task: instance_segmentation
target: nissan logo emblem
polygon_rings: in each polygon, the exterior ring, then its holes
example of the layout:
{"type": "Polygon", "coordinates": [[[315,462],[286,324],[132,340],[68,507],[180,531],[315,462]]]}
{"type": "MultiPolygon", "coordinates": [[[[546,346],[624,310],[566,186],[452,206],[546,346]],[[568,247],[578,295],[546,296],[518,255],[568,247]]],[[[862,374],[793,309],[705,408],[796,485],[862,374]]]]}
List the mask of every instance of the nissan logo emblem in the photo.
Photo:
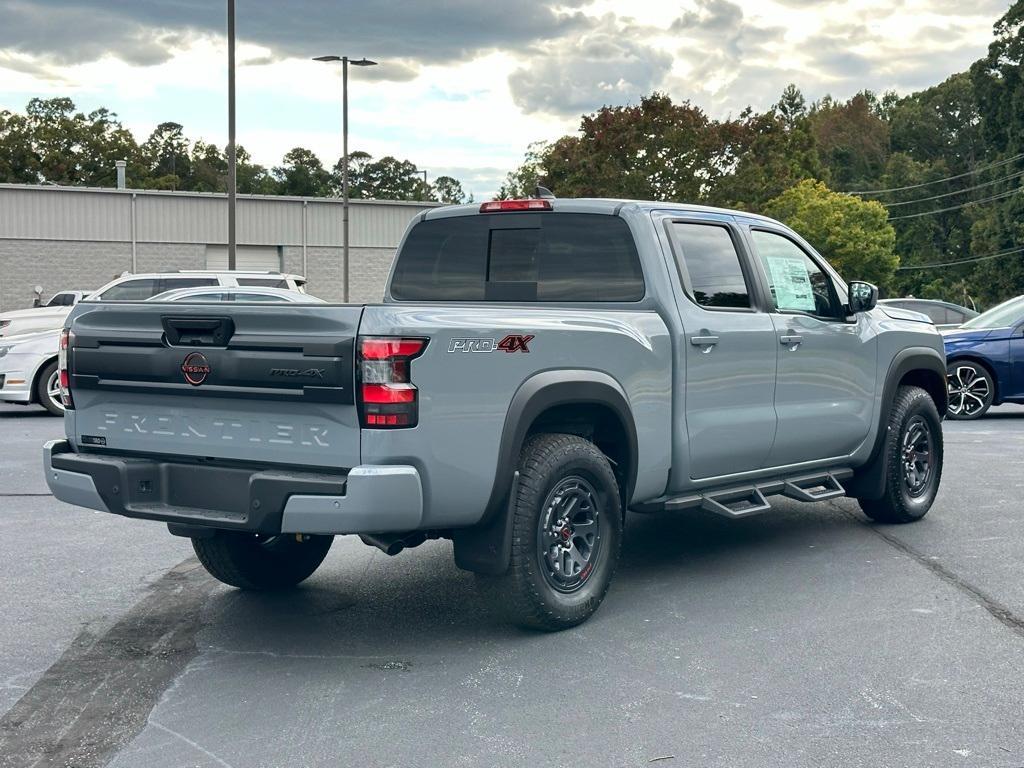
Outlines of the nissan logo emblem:
{"type": "Polygon", "coordinates": [[[181,366],[181,370],[186,381],[193,386],[199,386],[205,381],[211,370],[208,360],[201,352],[192,352],[186,356],[181,366]]]}

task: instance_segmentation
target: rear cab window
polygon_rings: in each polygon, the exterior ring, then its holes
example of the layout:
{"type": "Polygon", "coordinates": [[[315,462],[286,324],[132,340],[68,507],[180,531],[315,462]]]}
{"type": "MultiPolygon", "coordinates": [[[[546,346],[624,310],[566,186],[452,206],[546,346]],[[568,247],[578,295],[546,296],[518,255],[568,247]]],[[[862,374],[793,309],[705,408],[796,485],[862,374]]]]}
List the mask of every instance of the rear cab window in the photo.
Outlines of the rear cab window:
{"type": "Polygon", "coordinates": [[[410,232],[398,256],[390,292],[394,299],[406,301],[636,302],[644,298],[645,288],[640,261],[630,229],[620,217],[603,214],[533,212],[467,215],[420,221],[410,232]]]}
{"type": "Polygon", "coordinates": [[[749,309],[751,305],[750,292],[733,236],[729,228],[721,224],[707,223],[673,222],[672,227],[677,242],[676,255],[678,266],[687,279],[684,280],[689,297],[700,306],[712,309],[749,309]]]}

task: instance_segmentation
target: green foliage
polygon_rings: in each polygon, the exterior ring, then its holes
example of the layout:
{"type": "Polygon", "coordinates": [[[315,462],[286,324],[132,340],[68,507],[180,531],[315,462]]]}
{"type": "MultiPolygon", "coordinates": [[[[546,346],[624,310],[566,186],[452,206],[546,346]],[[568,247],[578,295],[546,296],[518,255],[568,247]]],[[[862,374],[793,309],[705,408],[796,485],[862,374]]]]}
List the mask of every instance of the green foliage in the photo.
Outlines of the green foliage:
{"type": "Polygon", "coordinates": [[[736,118],[717,122],[689,103],[676,104],[658,92],[631,106],[608,106],[582,118],[578,133],[529,148],[523,165],[509,174],[497,197],[525,197],[539,181],[560,196],[599,195],[704,203],[780,215],[822,250],[848,277],[874,280],[889,296],[910,295],[988,306],[1024,292],[1024,253],[991,259],[980,258],[1024,246],[1024,0],[1016,0],[994,26],[994,39],[986,55],[969,69],[908,97],[863,91],[844,102],[827,96],[810,106],[796,85],[788,85],[773,108],[759,114],[748,108],[736,118]],[[858,195],[863,201],[829,191],[882,190],[858,195]],[[847,238],[845,229],[830,232],[840,222],[861,240],[847,238]]]}
{"type": "MultiPolygon", "coordinates": [[[[228,171],[226,151],[202,140],[191,141],[180,123],[169,121],[159,124],[141,145],[112,112],[102,108],[86,114],[77,111],[71,98],[30,99],[24,114],[0,110],[0,183],[44,183],[108,187],[116,185],[116,160],[126,159],[128,184],[133,188],[209,192],[226,192],[228,171]]],[[[237,147],[236,176],[240,194],[270,194],[324,197],[342,194],[341,161],[328,170],[313,152],[300,146],[290,150],[272,170],[253,162],[242,146],[237,147]]],[[[369,154],[356,151],[349,156],[351,197],[405,200],[459,202],[466,198],[459,181],[449,176],[441,176],[428,186],[412,162],[388,156],[375,161],[369,154]]]]}
{"type": "Polygon", "coordinates": [[[896,236],[894,229],[888,222],[885,208],[879,203],[832,191],[819,181],[804,180],[784,192],[765,206],[765,213],[785,223],[803,236],[847,279],[858,279],[884,286],[891,280],[900,259],[894,251],[896,236]]]}

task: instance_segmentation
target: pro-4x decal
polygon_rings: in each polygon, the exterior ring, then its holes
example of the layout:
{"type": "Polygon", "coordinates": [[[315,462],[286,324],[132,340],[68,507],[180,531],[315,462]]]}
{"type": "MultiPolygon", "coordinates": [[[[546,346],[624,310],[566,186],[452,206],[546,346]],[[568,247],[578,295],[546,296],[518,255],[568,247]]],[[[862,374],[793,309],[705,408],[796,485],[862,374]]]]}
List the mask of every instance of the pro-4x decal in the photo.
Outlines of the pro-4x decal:
{"type": "Polygon", "coordinates": [[[465,352],[478,353],[500,351],[508,353],[514,353],[518,352],[529,353],[529,343],[536,337],[533,335],[509,334],[499,341],[493,338],[475,337],[452,338],[448,347],[448,353],[465,352]]]}

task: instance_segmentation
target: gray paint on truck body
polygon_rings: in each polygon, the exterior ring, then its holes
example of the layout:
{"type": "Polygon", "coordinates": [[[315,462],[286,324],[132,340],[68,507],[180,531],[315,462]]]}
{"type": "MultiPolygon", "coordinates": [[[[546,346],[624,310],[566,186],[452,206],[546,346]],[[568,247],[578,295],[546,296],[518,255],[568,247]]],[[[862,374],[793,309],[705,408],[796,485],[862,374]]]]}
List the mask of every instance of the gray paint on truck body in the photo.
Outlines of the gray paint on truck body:
{"type": "MultiPolygon", "coordinates": [[[[409,336],[429,339],[425,352],[411,363],[412,379],[419,392],[419,424],[411,429],[358,429],[356,407],[277,401],[261,403],[240,397],[205,398],[201,388],[186,398],[178,394],[75,394],[77,410],[68,412],[65,423],[72,444],[113,418],[123,431],[136,413],[144,419],[166,415],[187,434],[190,418],[206,425],[211,418],[287,426],[300,436],[327,418],[331,431],[327,442],[340,438],[345,448],[335,451],[316,445],[190,439],[123,432],[112,448],[343,468],[391,466],[413,468],[423,495],[418,528],[450,529],[481,522],[494,489],[511,480],[515,465],[499,460],[511,402],[532,379],[551,372],[588,371],[610,379],[626,397],[638,440],[632,503],[821,467],[858,467],[872,458],[887,405],[883,400],[889,364],[900,351],[913,346],[941,359],[941,338],[928,326],[873,310],[844,323],[770,311],[765,307],[766,279],[752,254],[751,225],[785,234],[813,253],[809,245],[777,222],[751,215],[701,207],[609,200],[554,200],[552,214],[571,212],[621,216],[633,233],[645,277],[646,296],[635,303],[522,303],[398,302],[388,293],[383,304],[360,307],[323,306],[266,308],[262,320],[238,307],[217,307],[216,314],[233,316],[240,332],[253,323],[269,334],[282,323],[292,332],[316,330],[318,315],[330,326],[363,336],[409,336]],[[758,306],[749,312],[712,312],[687,298],[664,223],[677,218],[729,225],[749,259],[758,306]],[[466,339],[500,339],[509,334],[532,336],[528,352],[474,352],[466,339]],[[778,338],[796,328],[810,341],[791,351],[778,338]],[[691,340],[691,336],[718,335],[716,347],[704,354],[691,340]]],[[[431,209],[420,220],[477,214],[476,205],[431,209]]],[[[97,306],[86,302],[73,309],[70,323],[88,323],[97,306]]],[[[122,325],[133,313],[160,312],[160,306],[124,305],[119,311],[122,325]]],[[[330,502],[316,506],[320,531],[329,530],[330,502]]],[[[336,532],[377,532],[370,518],[362,531],[340,522],[336,532]]],[[[371,509],[375,498],[369,484],[360,504],[371,509]]],[[[824,264],[841,292],[846,285],[824,264]]]]}

